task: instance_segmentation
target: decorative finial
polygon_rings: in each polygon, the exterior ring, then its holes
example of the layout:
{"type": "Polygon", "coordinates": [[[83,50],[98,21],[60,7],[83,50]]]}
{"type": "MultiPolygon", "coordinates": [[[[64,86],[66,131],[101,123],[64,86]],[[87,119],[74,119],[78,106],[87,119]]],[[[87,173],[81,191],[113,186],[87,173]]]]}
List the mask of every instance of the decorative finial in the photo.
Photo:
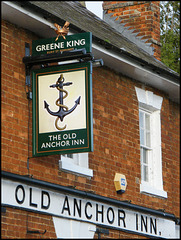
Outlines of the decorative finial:
{"type": "Polygon", "coordinates": [[[66,35],[68,34],[69,29],[69,25],[70,23],[66,21],[62,29],[61,26],[60,26],[56,23],[54,23],[54,26],[58,29],[54,29],[57,35],[58,35],[56,39],[55,40],[56,42],[61,35],[64,39],[66,39],[65,36],[66,35]]]}

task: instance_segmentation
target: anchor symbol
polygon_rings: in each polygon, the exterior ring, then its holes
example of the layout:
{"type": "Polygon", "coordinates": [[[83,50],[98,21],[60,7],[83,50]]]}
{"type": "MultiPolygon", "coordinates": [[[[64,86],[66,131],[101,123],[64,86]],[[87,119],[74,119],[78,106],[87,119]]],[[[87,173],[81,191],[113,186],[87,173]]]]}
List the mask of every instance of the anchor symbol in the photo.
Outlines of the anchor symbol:
{"type": "Polygon", "coordinates": [[[66,128],[66,124],[63,128],[59,127],[57,123],[60,118],[60,121],[63,121],[64,117],[73,112],[77,106],[79,103],[80,105],[80,95],[78,98],[75,102],[75,104],[72,108],[68,110],[68,107],[63,104],[63,99],[67,97],[68,96],[68,92],[62,88],[64,87],[62,86],[68,86],[72,84],[72,82],[70,82],[64,83],[65,79],[64,80],[63,74],[60,74],[60,76],[57,81],[56,84],[50,85],[50,87],[54,88],[56,87],[59,91],[59,97],[56,101],[56,105],[59,106],[59,110],[56,112],[52,112],[49,108],[49,107],[48,103],[44,100],[44,107],[48,112],[50,114],[54,116],[57,116],[55,123],[56,128],[59,130],[64,130],[66,128]],[[64,97],[63,94],[63,93],[65,93],[64,97]]]}

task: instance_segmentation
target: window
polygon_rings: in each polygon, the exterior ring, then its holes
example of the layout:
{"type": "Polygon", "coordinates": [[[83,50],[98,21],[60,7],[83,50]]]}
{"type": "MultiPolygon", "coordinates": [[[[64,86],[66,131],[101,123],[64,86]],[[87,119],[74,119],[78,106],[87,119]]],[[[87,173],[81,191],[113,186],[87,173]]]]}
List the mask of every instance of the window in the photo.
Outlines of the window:
{"type": "Polygon", "coordinates": [[[59,168],[64,171],[70,172],[76,174],[87,177],[93,177],[93,170],[91,169],[89,169],[88,162],[88,153],[80,153],[76,154],[67,154],[61,155],[61,160],[59,160],[59,168]]]}
{"type": "Polygon", "coordinates": [[[167,193],[163,190],[162,167],[161,141],[161,125],[160,114],[162,102],[162,97],[156,95],[149,91],[144,90],[136,87],[136,92],[139,104],[139,120],[140,142],[140,154],[141,176],[140,193],[150,194],[161,197],[167,198],[167,193]]]}
{"type": "Polygon", "coordinates": [[[139,111],[140,129],[140,146],[141,164],[141,177],[143,181],[149,182],[150,174],[151,176],[149,169],[150,171],[149,165],[151,164],[149,164],[151,156],[152,149],[151,148],[151,143],[150,124],[150,114],[140,109],[139,111]]]}

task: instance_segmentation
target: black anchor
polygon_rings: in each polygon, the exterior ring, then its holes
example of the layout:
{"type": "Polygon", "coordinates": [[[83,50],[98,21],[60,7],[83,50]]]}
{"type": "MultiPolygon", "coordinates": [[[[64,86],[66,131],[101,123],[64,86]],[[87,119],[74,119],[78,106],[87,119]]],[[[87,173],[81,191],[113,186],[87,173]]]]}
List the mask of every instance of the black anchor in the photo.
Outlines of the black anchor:
{"type": "Polygon", "coordinates": [[[64,117],[74,111],[78,104],[80,104],[80,95],[78,98],[75,102],[75,104],[72,108],[68,110],[68,107],[63,104],[63,99],[67,97],[68,93],[67,91],[63,89],[63,86],[68,86],[72,84],[72,82],[70,82],[64,83],[64,78],[62,73],[55,84],[49,86],[53,88],[55,88],[56,87],[59,91],[59,97],[56,101],[56,105],[59,106],[59,110],[56,112],[52,112],[49,108],[49,106],[45,100],[44,102],[44,106],[50,115],[57,116],[57,118],[55,122],[55,125],[58,130],[63,130],[66,128],[66,124],[63,128],[60,128],[57,124],[58,119],[61,119],[59,120],[63,121],[64,117]],[[63,97],[63,93],[65,93],[65,94],[63,97]]]}

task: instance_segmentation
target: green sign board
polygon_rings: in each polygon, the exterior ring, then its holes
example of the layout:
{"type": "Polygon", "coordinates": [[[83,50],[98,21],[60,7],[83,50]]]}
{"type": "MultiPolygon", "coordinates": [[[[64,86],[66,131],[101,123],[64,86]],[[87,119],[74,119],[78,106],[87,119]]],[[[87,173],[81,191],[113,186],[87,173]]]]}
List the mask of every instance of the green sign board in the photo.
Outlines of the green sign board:
{"type": "Polygon", "coordinates": [[[70,51],[76,49],[81,49],[85,48],[87,53],[92,52],[92,33],[90,32],[84,32],[86,33],[82,33],[71,35],[67,35],[65,40],[63,37],[59,37],[57,41],[55,41],[56,37],[54,38],[45,39],[33,40],[32,43],[32,56],[36,56],[44,54],[59,53],[57,52],[70,51]]]}
{"type": "Polygon", "coordinates": [[[32,71],[33,108],[33,156],[38,156],[54,154],[76,153],[93,151],[93,132],[92,109],[92,62],[87,62],[85,63],[81,63],[53,66],[32,71]]]}

